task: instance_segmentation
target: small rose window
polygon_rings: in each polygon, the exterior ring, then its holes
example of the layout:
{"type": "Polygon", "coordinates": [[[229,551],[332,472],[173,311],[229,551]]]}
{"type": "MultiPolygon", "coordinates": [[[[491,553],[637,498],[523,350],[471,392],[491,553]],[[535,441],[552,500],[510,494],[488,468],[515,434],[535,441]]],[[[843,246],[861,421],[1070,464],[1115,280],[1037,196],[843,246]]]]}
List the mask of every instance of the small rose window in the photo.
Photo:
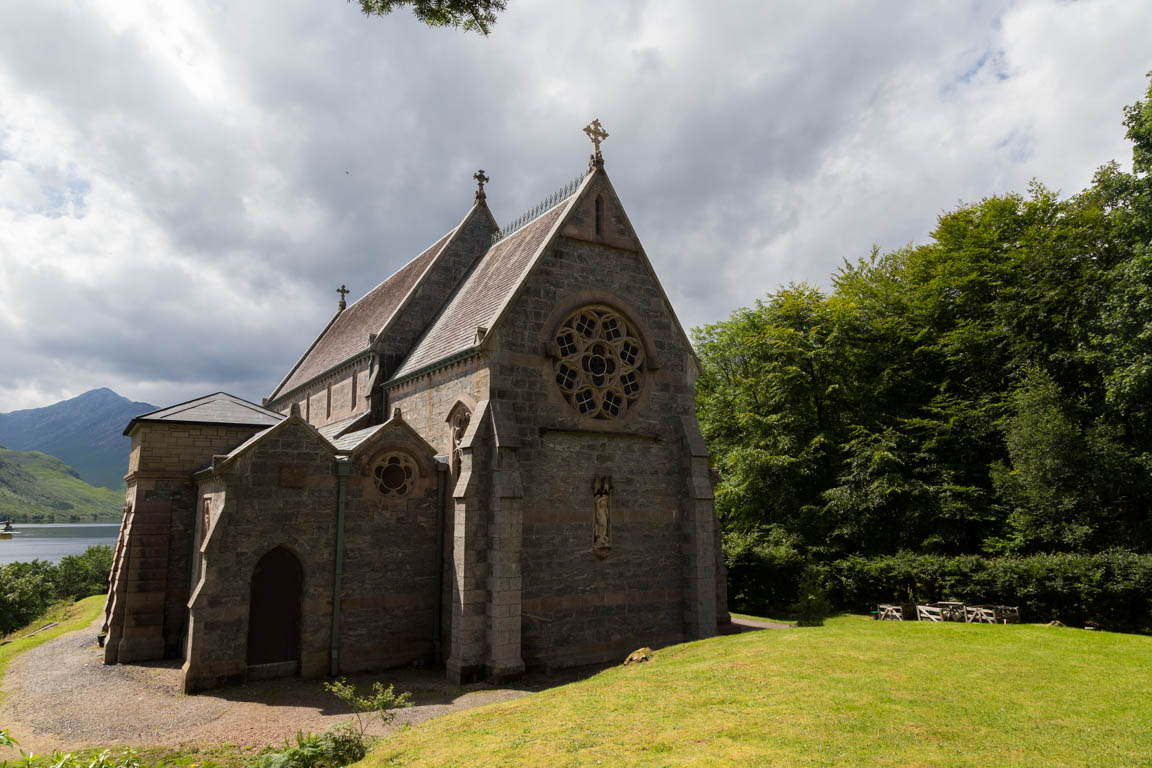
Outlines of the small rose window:
{"type": "Polygon", "coordinates": [[[384,496],[398,497],[408,495],[413,487],[417,472],[414,462],[407,456],[403,454],[390,454],[380,461],[373,470],[373,480],[378,491],[384,496]]]}
{"type": "Polygon", "coordinates": [[[583,416],[605,419],[615,419],[639,398],[644,378],[644,358],[643,347],[634,328],[621,316],[609,308],[594,306],[579,310],[564,321],[554,335],[556,354],[554,362],[554,379],[567,401],[583,416]]]}

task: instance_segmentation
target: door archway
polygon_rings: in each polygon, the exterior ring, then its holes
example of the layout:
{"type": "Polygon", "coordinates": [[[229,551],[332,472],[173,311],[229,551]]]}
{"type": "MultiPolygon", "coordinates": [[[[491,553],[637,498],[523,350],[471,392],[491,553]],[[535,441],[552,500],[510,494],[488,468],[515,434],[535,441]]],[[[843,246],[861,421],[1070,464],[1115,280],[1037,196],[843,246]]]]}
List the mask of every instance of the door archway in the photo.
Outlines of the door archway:
{"type": "Polygon", "coordinates": [[[251,666],[298,661],[300,657],[300,634],[303,570],[297,558],[285,548],[278,547],[271,550],[260,559],[253,573],[251,584],[247,652],[247,664],[251,666]]]}

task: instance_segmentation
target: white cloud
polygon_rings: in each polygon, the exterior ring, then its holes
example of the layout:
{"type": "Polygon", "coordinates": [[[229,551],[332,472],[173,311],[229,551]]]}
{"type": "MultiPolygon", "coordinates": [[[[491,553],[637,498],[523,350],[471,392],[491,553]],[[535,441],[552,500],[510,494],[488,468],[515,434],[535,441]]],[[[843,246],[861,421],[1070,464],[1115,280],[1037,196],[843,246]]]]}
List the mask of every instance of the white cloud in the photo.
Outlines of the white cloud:
{"type": "Polygon", "coordinates": [[[493,176],[488,200],[499,219],[508,221],[583,169],[588,148],[580,127],[599,116],[612,135],[604,147],[609,171],[686,326],[719,319],[790,279],[824,283],[842,259],[927,238],[939,213],[962,201],[1024,188],[1033,176],[1070,194],[1086,185],[1099,163],[1129,157],[1120,122],[1122,105],[1141,97],[1152,62],[1142,31],[1152,28],[1152,7],[1115,0],[926,5],[645,2],[515,0],[488,38],[422,27],[405,13],[366,19],[351,5],[298,0],[224,5],[94,2],[0,6],[0,411],[40,405],[101,385],[161,405],[220,388],[256,399],[272,387],[335,308],[334,288],[343,281],[361,294],[457,222],[471,198],[471,172],[482,166],[493,176]]]}

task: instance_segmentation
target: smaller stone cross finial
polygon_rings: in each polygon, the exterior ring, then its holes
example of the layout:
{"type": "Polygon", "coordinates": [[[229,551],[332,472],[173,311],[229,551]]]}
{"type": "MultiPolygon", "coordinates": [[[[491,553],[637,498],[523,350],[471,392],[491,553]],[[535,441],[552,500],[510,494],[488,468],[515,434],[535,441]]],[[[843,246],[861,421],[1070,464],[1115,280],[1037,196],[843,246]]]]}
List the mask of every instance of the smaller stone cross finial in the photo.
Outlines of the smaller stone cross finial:
{"type": "Polygon", "coordinates": [[[345,310],[347,305],[345,297],[350,292],[343,283],[340,288],[338,288],[336,292],[340,295],[339,306],[339,310],[345,310]]]}
{"type": "Polygon", "coordinates": [[[481,201],[486,199],[486,194],[484,190],[484,184],[490,181],[490,179],[485,173],[483,169],[479,169],[472,177],[478,182],[478,188],[475,195],[476,201],[481,201]]]}
{"type": "Polygon", "coordinates": [[[603,167],[603,158],[601,152],[600,145],[605,139],[609,137],[608,133],[602,126],[599,119],[595,119],[582,130],[594,144],[594,152],[590,158],[590,168],[598,168],[603,167]]]}

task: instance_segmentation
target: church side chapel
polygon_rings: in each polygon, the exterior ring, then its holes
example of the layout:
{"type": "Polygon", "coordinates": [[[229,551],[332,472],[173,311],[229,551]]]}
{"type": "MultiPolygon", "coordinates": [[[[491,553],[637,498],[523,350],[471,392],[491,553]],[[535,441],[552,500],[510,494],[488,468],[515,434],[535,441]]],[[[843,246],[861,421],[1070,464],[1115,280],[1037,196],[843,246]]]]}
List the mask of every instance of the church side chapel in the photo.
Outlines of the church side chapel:
{"type": "Polygon", "coordinates": [[[484,171],[479,171],[473,205],[456,227],[350,306],[341,285],[337,312],[261,406],[220,392],[137,417],[124,430],[132,438],[125,513],[117,545],[102,634],[106,664],[181,657],[187,693],[265,677],[337,675],[417,663],[442,664],[453,682],[513,680],[528,667],[556,668],[623,659],[635,647],[666,645],[714,635],[729,618],[707,454],[694,411],[695,355],[608,179],[599,145],[608,135],[595,120],[585,130],[595,145],[587,172],[506,228],[499,228],[486,204],[484,171]]]}

